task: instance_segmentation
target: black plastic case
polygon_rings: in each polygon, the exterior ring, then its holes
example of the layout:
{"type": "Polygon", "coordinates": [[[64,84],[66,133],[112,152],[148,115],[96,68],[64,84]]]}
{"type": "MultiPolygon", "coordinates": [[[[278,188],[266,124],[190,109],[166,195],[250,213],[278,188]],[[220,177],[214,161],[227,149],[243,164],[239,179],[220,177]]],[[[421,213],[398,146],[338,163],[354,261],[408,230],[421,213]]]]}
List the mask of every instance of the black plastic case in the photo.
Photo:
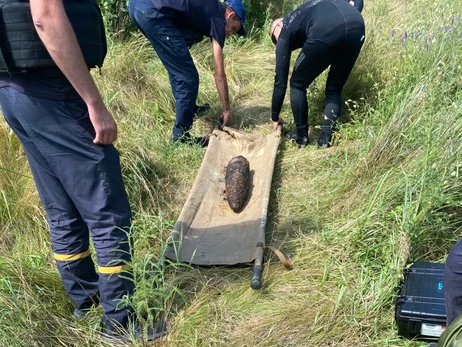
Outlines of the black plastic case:
{"type": "Polygon", "coordinates": [[[446,313],[443,290],[444,264],[423,262],[415,262],[404,273],[404,277],[400,289],[400,293],[397,299],[395,312],[395,316],[398,328],[398,334],[403,337],[410,339],[416,338],[423,340],[437,340],[446,327],[446,313]]]}

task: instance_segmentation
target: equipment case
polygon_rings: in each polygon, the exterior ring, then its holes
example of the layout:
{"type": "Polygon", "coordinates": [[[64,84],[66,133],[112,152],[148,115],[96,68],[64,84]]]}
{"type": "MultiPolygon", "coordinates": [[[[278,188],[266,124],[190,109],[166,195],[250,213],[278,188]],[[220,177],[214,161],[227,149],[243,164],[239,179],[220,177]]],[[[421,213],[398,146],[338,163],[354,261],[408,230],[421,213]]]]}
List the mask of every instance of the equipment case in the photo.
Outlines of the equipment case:
{"type": "Polygon", "coordinates": [[[444,264],[423,262],[415,262],[404,273],[404,278],[400,287],[400,292],[396,302],[395,315],[398,328],[398,334],[403,337],[410,339],[415,338],[425,340],[437,340],[446,327],[446,314],[443,290],[444,264]]]}

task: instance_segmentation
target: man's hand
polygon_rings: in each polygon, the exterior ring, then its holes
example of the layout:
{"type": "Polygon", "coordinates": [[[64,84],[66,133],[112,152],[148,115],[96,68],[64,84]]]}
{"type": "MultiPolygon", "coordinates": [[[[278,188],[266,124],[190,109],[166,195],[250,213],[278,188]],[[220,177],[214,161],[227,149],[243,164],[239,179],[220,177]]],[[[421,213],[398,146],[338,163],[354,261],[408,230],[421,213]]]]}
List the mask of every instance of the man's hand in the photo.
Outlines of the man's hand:
{"type": "Polygon", "coordinates": [[[224,61],[223,50],[222,48],[215,39],[212,39],[212,47],[214,59],[215,77],[215,82],[217,89],[224,111],[221,118],[223,119],[223,125],[226,125],[228,123],[230,116],[230,108],[229,93],[227,79],[224,68],[224,61]]]}
{"type": "Polygon", "coordinates": [[[95,130],[96,134],[94,141],[95,144],[104,145],[112,144],[117,138],[117,125],[111,114],[110,114],[105,105],[101,102],[95,106],[88,107],[89,117],[93,126],[95,130]]]}
{"type": "Polygon", "coordinates": [[[225,126],[228,124],[231,118],[231,111],[229,110],[224,110],[220,118],[222,122],[222,125],[225,126]]]}
{"type": "Polygon", "coordinates": [[[273,124],[273,130],[276,131],[278,130],[279,125],[282,125],[286,122],[281,118],[280,117],[278,121],[274,121],[272,122],[273,124]]]}

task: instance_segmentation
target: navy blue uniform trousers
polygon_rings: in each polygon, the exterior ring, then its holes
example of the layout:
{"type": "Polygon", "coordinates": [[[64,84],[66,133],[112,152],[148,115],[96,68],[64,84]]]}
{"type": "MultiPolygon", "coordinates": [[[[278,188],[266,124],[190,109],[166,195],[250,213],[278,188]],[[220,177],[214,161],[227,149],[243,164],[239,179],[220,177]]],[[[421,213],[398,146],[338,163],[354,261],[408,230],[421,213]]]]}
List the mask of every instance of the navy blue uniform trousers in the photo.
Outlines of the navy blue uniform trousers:
{"type": "Polygon", "coordinates": [[[451,250],[446,260],[444,279],[444,292],[448,326],[457,317],[462,314],[462,240],[460,240],[451,250]]]}
{"type": "Polygon", "coordinates": [[[45,208],[50,229],[54,256],[67,293],[77,308],[84,309],[100,301],[104,310],[103,323],[107,326],[127,324],[131,309],[126,307],[121,307],[119,302],[126,294],[131,295],[133,291],[133,281],[123,274],[130,269],[131,249],[129,242],[131,211],[122,179],[118,153],[113,145],[100,146],[93,143],[95,132],[88,115],[86,104],[80,99],[60,101],[30,97],[10,87],[0,88],[0,103],[5,119],[22,143],[42,202],[45,208]],[[99,268],[97,273],[90,253],[89,242],[90,232],[95,247],[99,268]]]}
{"type": "Polygon", "coordinates": [[[173,128],[173,140],[177,140],[185,135],[188,136],[193,123],[199,86],[199,76],[185,40],[181,33],[174,25],[172,16],[167,14],[161,13],[154,8],[151,0],[131,0],[129,3],[129,11],[130,17],[150,42],[161,61],[167,70],[172,90],[176,103],[176,119],[173,128]]]}

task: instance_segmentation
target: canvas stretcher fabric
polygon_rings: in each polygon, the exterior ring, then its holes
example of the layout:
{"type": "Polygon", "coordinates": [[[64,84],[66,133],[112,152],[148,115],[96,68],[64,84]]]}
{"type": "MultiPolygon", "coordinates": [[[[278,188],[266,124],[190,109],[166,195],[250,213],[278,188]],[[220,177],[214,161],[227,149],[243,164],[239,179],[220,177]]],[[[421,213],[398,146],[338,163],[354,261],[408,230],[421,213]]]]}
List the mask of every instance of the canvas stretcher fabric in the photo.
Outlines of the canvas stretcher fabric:
{"type": "Polygon", "coordinates": [[[170,243],[165,254],[168,258],[201,266],[250,264],[257,258],[257,243],[265,243],[265,231],[271,186],[277,151],[280,141],[280,131],[268,135],[258,134],[251,134],[224,127],[223,130],[215,129],[212,134],[208,148],[195,182],[169,239],[170,243]],[[239,214],[233,211],[226,200],[225,177],[226,169],[230,159],[240,155],[244,156],[250,163],[250,177],[248,197],[239,214]]]}

